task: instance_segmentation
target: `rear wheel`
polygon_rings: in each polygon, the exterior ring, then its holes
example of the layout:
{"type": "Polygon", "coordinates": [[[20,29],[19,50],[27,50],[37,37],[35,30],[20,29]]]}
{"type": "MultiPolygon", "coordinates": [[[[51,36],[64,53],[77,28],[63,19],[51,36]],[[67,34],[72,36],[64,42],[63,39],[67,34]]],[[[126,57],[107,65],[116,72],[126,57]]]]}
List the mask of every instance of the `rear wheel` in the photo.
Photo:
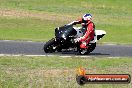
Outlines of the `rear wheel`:
{"type": "Polygon", "coordinates": [[[88,54],[94,50],[96,46],[96,43],[91,43],[93,44],[90,44],[89,48],[87,50],[87,54],[88,54]]]}
{"type": "Polygon", "coordinates": [[[55,39],[53,38],[47,42],[46,43],[44,46],[44,48],[43,48],[46,53],[50,53],[55,52],[55,39]]]}

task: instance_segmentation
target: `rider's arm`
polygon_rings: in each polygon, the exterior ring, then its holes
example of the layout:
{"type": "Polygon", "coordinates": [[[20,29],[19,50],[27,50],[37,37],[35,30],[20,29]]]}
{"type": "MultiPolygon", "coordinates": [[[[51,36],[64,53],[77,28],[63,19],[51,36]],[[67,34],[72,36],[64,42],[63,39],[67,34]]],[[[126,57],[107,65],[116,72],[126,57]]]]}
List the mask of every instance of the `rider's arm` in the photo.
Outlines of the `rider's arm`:
{"type": "Polygon", "coordinates": [[[92,33],[94,31],[93,27],[94,29],[94,24],[92,23],[90,23],[87,28],[87,30],[84,36],[82,37],[80,37],[80,42],[84,41],[89,37],[90,33],[92,33]]]}
{"type": "Polygon", "coordinates": [[[71,22],[70,24],[69,22],[69,25],[73,25],[80,24],[82,23],[82,19],[79,19],[79,20],[71,22]]]}

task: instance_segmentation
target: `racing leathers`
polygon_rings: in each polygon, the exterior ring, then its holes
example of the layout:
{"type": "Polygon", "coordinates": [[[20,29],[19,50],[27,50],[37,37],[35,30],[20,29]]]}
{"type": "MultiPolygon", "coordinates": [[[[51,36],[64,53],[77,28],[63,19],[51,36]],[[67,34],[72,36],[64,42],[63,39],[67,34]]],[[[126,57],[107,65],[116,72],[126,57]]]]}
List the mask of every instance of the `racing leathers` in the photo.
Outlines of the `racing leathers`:
{"type": "Polygon", "coordinates": [[[78,42],[82,43],[80,44],[80,48],[84,49],[89,47],[86,45],[92,40],[94,39],[94,32],[95,26],[93,22],[89,20],[87,21],[86,21],[82,19],[81,19],[77,21],[73,21],[72,24],[72,25],[81,24],[82,24],[82,28],[83,36],[74,40],[77,42],[78,42]]]}

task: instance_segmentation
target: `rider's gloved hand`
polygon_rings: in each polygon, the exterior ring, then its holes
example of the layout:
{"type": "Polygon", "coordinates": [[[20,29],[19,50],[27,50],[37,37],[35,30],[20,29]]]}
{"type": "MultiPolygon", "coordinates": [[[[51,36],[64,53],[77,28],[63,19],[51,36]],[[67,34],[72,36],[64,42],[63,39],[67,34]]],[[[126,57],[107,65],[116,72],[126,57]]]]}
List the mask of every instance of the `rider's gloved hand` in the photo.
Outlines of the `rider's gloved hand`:
{"type": "Polygon", "coordinates": [[[75,44],[76,43],[80,41],[80,38],[75,38],[77,39],[74,39],[75,44]]]}

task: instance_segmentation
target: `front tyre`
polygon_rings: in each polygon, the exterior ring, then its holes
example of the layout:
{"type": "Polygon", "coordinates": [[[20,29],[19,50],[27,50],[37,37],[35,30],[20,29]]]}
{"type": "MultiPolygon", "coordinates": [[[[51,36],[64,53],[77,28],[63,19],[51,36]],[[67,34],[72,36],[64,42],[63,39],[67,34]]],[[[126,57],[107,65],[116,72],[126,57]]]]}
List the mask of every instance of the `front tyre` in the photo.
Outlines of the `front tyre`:
{"type": "Polygon", "coordinates": [[[55,44],[55,39],[53,38],[47,42],[46,41],[46,45],[45,43],[43,50],[44,48],[45,53],[50,53],[55,52],[55,48],[54,50],[55,44]]]}
{"type": "Polygon", "coordinates": [[[62,52],[62,50],[61,46],[59,46],[56,48],[57,52],[62,52]]]}

